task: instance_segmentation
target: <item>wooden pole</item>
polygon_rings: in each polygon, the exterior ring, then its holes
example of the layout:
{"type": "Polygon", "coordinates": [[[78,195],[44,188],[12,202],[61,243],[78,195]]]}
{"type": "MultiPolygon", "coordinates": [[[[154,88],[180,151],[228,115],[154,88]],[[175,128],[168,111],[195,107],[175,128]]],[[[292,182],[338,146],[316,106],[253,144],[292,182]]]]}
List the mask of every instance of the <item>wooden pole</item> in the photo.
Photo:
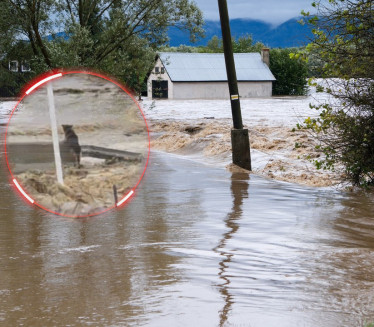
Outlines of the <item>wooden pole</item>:
{"type": "Polygon", "coordinates": [[[47,85],[48,102],[49,106],[49,111],[51,126],[53,144],[55,164],[56,168],[57,182],[63,185],[64,184],[63,179],[62,165],[59,144],[58,133],[56,117],[55,110],[54,96],[53,91],[52,82],[49,82],[47,85]]]}
{"type": "Polygon", "coordinates": [[[115,206],[118,202],[118,194],[116,185],[113,185],[114,200],[115,206]]]}

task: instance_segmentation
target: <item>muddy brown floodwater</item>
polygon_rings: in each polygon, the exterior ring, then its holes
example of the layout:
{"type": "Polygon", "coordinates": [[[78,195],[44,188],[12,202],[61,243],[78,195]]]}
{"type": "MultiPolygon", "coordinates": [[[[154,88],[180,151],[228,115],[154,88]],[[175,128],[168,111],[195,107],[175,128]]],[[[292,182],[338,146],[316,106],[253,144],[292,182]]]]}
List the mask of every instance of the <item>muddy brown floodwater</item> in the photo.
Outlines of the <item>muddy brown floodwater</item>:
{"type": "Polygon", "coordinates": [[[125,208],[90,219],[70,219],[59,217],[29,206],[11,189],[1,153],[0,192],[0,326],[249,326],[253,327],[290,326],[363,326],[365,322],[374,321],[374,202],[372,194],[351,194],[272,181],[253,175],[234,173],[169,154],[152,152],[149,168],[135,195],[125,208]]]}

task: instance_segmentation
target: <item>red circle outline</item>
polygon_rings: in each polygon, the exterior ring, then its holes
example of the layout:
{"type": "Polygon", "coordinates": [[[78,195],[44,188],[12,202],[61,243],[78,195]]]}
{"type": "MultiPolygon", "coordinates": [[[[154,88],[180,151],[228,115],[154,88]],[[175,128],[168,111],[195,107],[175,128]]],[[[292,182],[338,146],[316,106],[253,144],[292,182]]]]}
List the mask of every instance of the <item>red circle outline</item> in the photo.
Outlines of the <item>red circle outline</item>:
{"type": "MultiPolygon", "coordinates": [[[[79,216],[68,215],[56,212],[52,210],[46,208],[38,203],[34,200],[33,204],[24,197],[20,191],[18,193],[26,200],[28,204],[36,206],[50,213],[68,218],[84,218],[96,216],[103,214],[115,208],[119,208],[128,203],[130,199],[134,196],[136,188],[138,187],[145,174],[146,170],[148,166],[150,155],[150,136],[149,127],[145,116],[139,104],[134,97],[126,88],[126,87],[119,82],[100,73],[95,72],[87,70],[77,70],[67,71],[59,70],[55,70],[44,74],[40,75],[34,79],[26,86],[28,87],[23,88],[22,95],[14,107],[11,113],[6,127],[5,136],[5,140],[4,144],[5,148],[5,157],[8,169],[10,173],[11,177],[11,184],[15,186],[13,180],[16,179],[24,191],[24,189],[17,179],[14,176],[10,168],[10,165],[8,160],[7,147],[6,143],[8,130],[11,119],[16,109],[20,103],[26,96],[26,91],[30,89],[30,88],[44,79],[54,75],[58,73],[62,73],[62,76],[72,74],[83,74],[90,75],[102,78],[116,85],[122,89],[134,102],[137,106],[142,116],[146,126],[147,131],[148,143],[148,151],[146,163],[143,171],[139,179],[136,184],[129,192],[133,191],[134,192],[124,203],[117,207],[117,203],[113,206],[102,211],[97,213],[79,216]]],[[[126,197],[128,193],[123,196],[123,198],[126,197]]],[[[37,89],[36,87],[30,94],[37,89]]],[[[45,84],[43,82],[40,86],[45,84]]]]}

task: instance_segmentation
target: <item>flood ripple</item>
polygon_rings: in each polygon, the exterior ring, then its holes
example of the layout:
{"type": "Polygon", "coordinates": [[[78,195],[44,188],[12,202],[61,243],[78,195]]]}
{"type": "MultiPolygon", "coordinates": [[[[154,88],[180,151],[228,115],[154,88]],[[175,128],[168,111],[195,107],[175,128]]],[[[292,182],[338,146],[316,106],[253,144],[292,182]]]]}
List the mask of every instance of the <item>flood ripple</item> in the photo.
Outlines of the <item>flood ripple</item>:
{"type": "Polygon", "coordinates": [[[149,169],[135,196],[125,208],[93,219],[66,219],[49,215],[25,204],[10,188],[4,166],[0,171],[1,208],[0,231],[0,319],[5,325],[136,326],[362,326],[364,322],[374,320],[374,243],[373,222],[374,202],[371,194],[348,194],[336,191],[300,187],[296,185],[271,181],[247,174],[231,174],[220,168],[216,168],[162,153],[152,153],[149,169]]]}

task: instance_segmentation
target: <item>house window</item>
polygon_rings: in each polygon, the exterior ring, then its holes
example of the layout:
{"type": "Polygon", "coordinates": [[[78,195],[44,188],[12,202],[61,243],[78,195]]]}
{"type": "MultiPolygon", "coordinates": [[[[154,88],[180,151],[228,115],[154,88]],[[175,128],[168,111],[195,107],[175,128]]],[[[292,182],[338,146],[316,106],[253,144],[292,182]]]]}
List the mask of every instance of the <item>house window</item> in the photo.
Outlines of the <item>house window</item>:
{"type": "Polygon", "coordinates": [[[28,61],[24,61],[22,62],[21,71],[23,72],[27,72],[31,71],[30,65],[28,61]]]}
{"type": "Polygon", "coordinates": [[[13,72],[18,72],[18,61],[14,60],[15,61],[10,61],[9,64],[9,70],[13,72]]]}
{"type": "Polygon", "coordinates": [[[157,75],[160,71],[160,68],[159,67],[155,67],[155,72],[157,75]]]}
{"type": "Polygon", "coordinates": [[[164,74],[165,72],[165,68],[163,67],[161,67],[161,74],[164,74]]]}

